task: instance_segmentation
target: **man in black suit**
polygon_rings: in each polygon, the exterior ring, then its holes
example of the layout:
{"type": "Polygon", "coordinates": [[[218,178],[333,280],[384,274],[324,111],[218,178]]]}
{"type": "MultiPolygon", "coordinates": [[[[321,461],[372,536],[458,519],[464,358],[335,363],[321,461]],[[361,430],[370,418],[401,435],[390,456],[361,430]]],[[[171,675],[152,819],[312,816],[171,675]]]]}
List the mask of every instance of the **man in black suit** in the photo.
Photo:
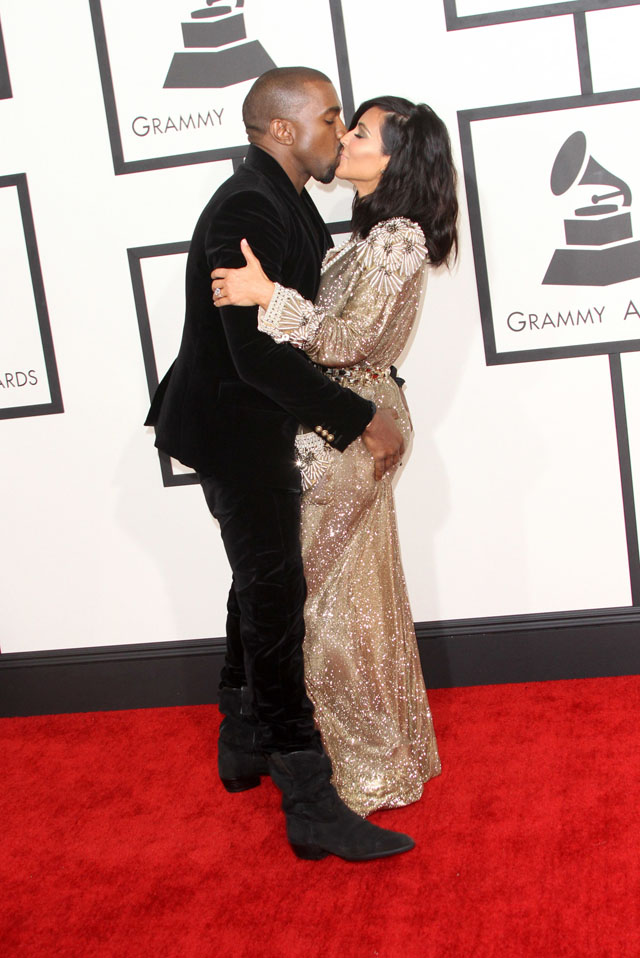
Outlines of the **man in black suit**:
{"type": "Polygon", "coordinates": [[[228,603],[226,656],[220,691],[220,708],[224,715],[219,742],[219,772],[226,789],[240,791],[260,784],[260,775],[269,773],[282,790],[290,842],[299,856],[318,858],[331,852],[350,859],[372,858],[408,850],[412,839],[374,827],[347,810],[329,783],[332,768],[322,749],[304,686],[302,644],[304,637],[303,607],[306,593],[300,547],[300,474],[295,464],[294,441],[299,422],[317,431],[340,452],[362,434],[378,477],[399,460],[403,440],[389,413],[328,379],[300,352],[257,331],[256,307],[213,307],[210,274],[215,268],[244,266],[239,240],[246,237],[270,278],[313,299],[318,290],[321,261],[332,240],[304,186],[311,176],[325,183],[333,179],[344,129],[338,97],[328,77],[304,67],[270,70],[256,81],[242,106],[250,145],[245,162],[216,192],[203,211],[194,232],[187,265],[185,325],[179,355],[158,388],[146,423],[156,426],[156,446],[198,471],[208,506],[219,523],[233,578],[228,603]]]}

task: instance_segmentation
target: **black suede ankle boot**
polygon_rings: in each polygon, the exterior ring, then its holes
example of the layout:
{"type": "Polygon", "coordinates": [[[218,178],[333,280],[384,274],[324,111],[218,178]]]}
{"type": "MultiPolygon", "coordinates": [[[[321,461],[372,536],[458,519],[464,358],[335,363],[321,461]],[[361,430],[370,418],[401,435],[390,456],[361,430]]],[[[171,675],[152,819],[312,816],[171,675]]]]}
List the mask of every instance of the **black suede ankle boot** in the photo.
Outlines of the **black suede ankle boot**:
{"type": "Polygon", "coordinates": [[[261,775],[269,775],[266,756],[259,749],[259,730],[251,711],[247,687],[240,689],[224,687],[219,690],[219,708],[224,717],[220,727],[218,747],[218,769],[220,778],[226,790],[230,792],[239,792],[260,786],[261,775]]]}
{"type": "Polygon", "coordinates": [[[269,770],[273,781],[282,792],[282,807],[286,816],[288,839],[296,855],[302,859],[319,860],[331,853],[348,861],[365,861],[401,853],[414,848],[414,841],[405,834],[382,829],[363,819],[345,805],[330,782],[333,767],[327,755],[308,750],[289,753],[276,753],[269,756],[269,770]]]}

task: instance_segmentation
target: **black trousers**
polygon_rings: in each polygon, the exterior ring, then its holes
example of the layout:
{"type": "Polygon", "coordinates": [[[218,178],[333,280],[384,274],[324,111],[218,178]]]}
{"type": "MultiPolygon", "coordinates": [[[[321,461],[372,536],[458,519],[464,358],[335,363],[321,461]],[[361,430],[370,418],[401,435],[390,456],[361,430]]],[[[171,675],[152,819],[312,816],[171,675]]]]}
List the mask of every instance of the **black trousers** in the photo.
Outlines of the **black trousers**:
{"type": "Polygon", "coordinates": [[[248,685],[261,732],[262,746],[266,752],[319,748],[320,739],[313,720],[313,707],[305,691],[302,645],[304,638],[304,604],[306,593],[300,542],[300,493],[266,488],[245,488],[210,477],[199,476],[209,509],[220,525],[223,542],[233,575],[227,607],[227,648],[221,683],[234,687],[248,685]]]}

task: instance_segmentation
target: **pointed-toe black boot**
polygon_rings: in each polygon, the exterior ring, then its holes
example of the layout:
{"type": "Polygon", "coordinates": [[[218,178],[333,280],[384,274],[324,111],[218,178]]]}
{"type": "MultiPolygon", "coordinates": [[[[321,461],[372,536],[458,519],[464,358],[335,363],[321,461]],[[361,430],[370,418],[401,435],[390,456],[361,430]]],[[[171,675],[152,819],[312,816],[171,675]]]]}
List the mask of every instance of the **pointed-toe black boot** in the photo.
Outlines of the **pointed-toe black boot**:
{"type": "Polygon", "coordinates": [[[220,727],[218,747],[218,769],[220,778],[226,790],[230,792],[240,792],[259,786],[261,781],[261,776],[269,774],[266,756],[259,748],[259,730],[251,711],[247,687],[240,689],[224,687],[219,690],[219,708],[224,717],[220,727]]]}
{"type": "Polygon", "coordinates": [[[289,753],[276,753],[269,756],[269,771],[274,782],[282,792],[282,806],[286,816],[287,836],[294,852],[301,859],[318,860],[332,854],[351,862],[366,861],[398,854],[412,849],[415,843],[408,835],[380,828],[361,818],[345,805],[330,782],[332,769],[328,756],[309,750],[289,753]]]}

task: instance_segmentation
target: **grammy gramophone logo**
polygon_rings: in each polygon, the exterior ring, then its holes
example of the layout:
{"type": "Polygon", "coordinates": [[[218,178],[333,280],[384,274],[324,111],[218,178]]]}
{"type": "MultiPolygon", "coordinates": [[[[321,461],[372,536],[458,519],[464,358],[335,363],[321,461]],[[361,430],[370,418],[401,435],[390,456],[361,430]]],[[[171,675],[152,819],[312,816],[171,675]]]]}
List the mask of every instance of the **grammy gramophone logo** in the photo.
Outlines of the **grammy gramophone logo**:
{"type": "Polygon", "coordinates": [[[631,212],[632,193],[626,182],[603,167],[591,156],[587,156],[587,140],[583,131],[575,131],[562,145],[552,167],[550,185],[554,196],[560,196],[575,188],[585,186],[599,188],[590,197],[590,203],[576,207],[573,216],[564,220],[566,247],[557,249],[554,253],[543,280],[543,285],[581,286],[604,287],[640,277],[640,241],[633,239],[631,212]]]}
{"type": "Polygon", "coordinates": [[[186,51],[175,52],[163,88],[182,88],[199,89],[228,87],[259,76],[276,65],[259,41],[248,40],[243,10],[245,0],[236,0],[235,7],[220,0],[206,0],[207,7],[192,11],[190,21],[182,23],[183,43],[186,51]]]}

